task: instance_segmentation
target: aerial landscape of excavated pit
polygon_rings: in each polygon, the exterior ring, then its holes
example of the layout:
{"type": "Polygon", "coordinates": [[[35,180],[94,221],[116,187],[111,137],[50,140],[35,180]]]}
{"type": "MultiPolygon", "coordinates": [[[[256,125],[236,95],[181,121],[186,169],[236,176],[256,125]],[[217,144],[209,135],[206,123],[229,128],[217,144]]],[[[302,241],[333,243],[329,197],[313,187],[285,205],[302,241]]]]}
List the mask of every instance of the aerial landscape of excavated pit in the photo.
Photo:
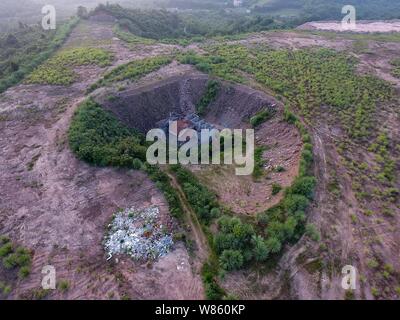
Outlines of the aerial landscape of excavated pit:
{"type": "Polygon", "coordinates": [[[155,82],[139,86],[135,84],[127,87],[121,91],[109,89],[100,91],[95,97],[96,102],[116,116],[124,124],[145,134],[150,130],[159,127],[161,122],[176,119],[183,119],[194,115],[200,124],[208,124],[204,127],[239,129],[251,128],[250,119],[259,112],[266,111],[271,114],[271,118],[255,128],[256,138],[256,146],[262,148],[262,174],[256,179],[251,176],[236,176],[234,166],[224,165],[202,166],[193,165],[189,167],[202,182],[214,191],[225,208],[236,213],[247,215],[254,215],[275,205],[281,200],[281,194],[273,192],[273,185],[278,185],[283,188],[289,187],[298,173],[302,144],[301,137],[294,125],[290,125],[283,120],[283,105],[273,98],[263,92],[242,85],[219,81],[218,93],[215,98],[208,106],[202,118],[196,115],[196,109],[207,90],[207,86],[211,81],[208,75],[197,73],[189,73],[185,75],[174,76],[155,82]]]}

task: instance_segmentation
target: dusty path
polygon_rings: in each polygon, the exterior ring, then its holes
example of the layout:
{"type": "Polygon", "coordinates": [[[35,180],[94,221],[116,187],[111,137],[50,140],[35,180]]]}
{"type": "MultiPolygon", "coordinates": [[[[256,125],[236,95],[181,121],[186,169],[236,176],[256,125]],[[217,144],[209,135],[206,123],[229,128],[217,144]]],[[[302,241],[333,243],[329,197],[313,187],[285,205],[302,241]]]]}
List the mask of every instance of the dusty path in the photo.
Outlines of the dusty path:
{"type": "Polygon", "coordinates": [[[209,258],[210,250],[206,236],[205,236],[200,223],[196,214],[188,202],[187,198],[180,185],[177,181],[175,176],[167,171],[167,174],[171,181],[173,188],[178,192],[178,196],[183,208],[186,215],[185,219],[188,223],[190,227],[191,234],[195,240],[196,246],[196,257],[200,262],[200,268],[204,262],[209,258]]]}

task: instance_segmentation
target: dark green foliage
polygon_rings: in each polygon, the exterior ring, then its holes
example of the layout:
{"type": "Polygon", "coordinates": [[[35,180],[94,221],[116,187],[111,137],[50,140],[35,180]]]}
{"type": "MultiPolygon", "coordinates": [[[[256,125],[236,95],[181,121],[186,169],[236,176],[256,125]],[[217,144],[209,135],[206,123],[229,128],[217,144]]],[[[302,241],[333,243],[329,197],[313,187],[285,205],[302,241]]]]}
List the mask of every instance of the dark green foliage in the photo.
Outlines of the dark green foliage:
{"type": "Polygon", "coordinates": [[[253,236],[253,239],[252,239],[254,247],[253,250],[253,255],[255,260],[259,262],[261,262],[266,261],[266,260],[268,257],[270,252],[271,252],[267,245],[265,241],[262,237],[258,235],[259,236],[253,236]]]}
{"type": "Polygon", "coordinates": [[[207,86],[206,90],[199,103],[197,104],[196,109],[198,114],[203,116],[206,112],[209,105],[216,100],[218,93],[220,89],[220,84],[218,81],[214,80],[209,80],[207,84],[207,86]]]}
{"type": "Polygon", "coordinates": [[[176,175],[178,181],[182,187],[185,194],[190,204],[200,219],[203,223],[208,224],[215,218],[219,211],[214,210],[218,207],[218,204],[215,194],[209,191],[206,187],[199,183],[196,177],[189,171],[181,166],[178,165],[170,167],[176,175]]]}
{"type": "Polygon", "coordinates": [[[237,270],[241,268],[243,266],[244,260],[242,253],[238,250],[224,250],[221,255],[220,259],[221,267],[228,271],[237,270]]]}
{"type": "Polygon", "coordinates": [[[258,113],[250,119],[250,123],[254,129],[260,125],[271,118],[272,116],[271,112],[268,110],[263,110],[258,113]]]}
{"type": "Polygon", "coordinates": [[[21,81],[27,75],[31,72],[38,66],[46,60],[62,45],[79,21],[75,18],[62,25],[59,25],[55,31],[44,31],[41,27],[37,26],[28,27],[20,29],[0,39],[0,93],[21,81]]]}
{"type": "Polygon", "coordinates": [[[31,266],[31,252],[27,249],[23,247],[17,247],[12,243],[8,237],[3,237],[3,235],[0,239],[0,258],[2,258],[2,264],[5,269],[11,270],[17,268],[18,272],[20,278],[26,278],[30,274],[31,266]]]}
{"type": "Polygon", "coordinates": [[[231,218],[227,216],[223,216],[218,221],[219,232],[214,236],[214,246],[220,257],[221,266],[227,270],[232,270],[241,268],[245,262],[249,261],[253,258],[253,254],[256,243],[254,240],[255,232],[252,225],[243,223],[239,218],[231,218]]]}
{"type": "Polygon", "coordinates": [[[89,99],[80,105],[73,118],[69,131],[69,140],[71,148],[79,158],[95,165],[102,166],[112,166],[133,168],[135,158],[145,162],[146,152],[146,148],[143,142],[143,138],[132,130],[127,128],[108,112],[102,108],[92,100],[89,99]]]}
{"type": "Polygon", "coordinates": [[[300,178],[296,179],[294,183],[290,189],[290,193],[293,194],[298,194],[307,197],[307,198],[312,199],[314,189],[316,182],[316,181],[314,177],[298,177],[300,178]]]}
{"type": "Polygon", "coordinates": [[[218,283],[216,282],[216,278],[218,275],[218,269],[215,265],[215,264],[209,261],[204,264],[201,271],[202,279],[205,287],[205,291],[206,297],[209,300],[221,300],[225,294],[224,290],[223,289],[219,287],[218,283]]]}
{"type": "Polygon", "coordinates": [[[400,58],[399,58],[392,60],[391,63],[394,67],[392,73],[395,77],[400,78],[400,58]]]}
{"type": "Polygon", "coordinates": [[[0,257],[4,257],[13,251],[13,246],[11,242],[10,242],[3,244],[0,248],[0,257]]]}
{"type": "Polygon", "coordinates": [[[276,183],[273,183],[272,188],[272,195],[276,195],[277,194],[282,190],[282,186],[276,183]]]}
{"type": "Polygon", "coordinates": [[[163,192],[166,199],[168,203],[170,212],[173,216],[179,219],[182,219],[183,215],[181,204],[179,198],[175,189],[171,186],[170,179],[167,174],[162,171],[156,166],[145,165],[145,170],[147,174],[148,174],[151,180],[155,182],[158,188],[163,192]]]}
{"type": "Polygon", "coordinates": [[[254,165],[253,176],[255,179],[260,178],[263,174],[264,167],[265,163],[265,161],[263,158],[263,154],[266,148],[265,146],[259,146],[261,147],[256,147],[254,151],[254,165]]]}
{"type": "Polygon", "coordinates": [[[92,14],[96,14],[98,12],[106,12],[117,18],[120,28],[140,37],[161,40],[159,39],[185,37],[185,26],[183,21],[178,14],[164,10],[148,10],[130,9],[124,8],[118,5],[108,5],[99,5],[92,14]]]}

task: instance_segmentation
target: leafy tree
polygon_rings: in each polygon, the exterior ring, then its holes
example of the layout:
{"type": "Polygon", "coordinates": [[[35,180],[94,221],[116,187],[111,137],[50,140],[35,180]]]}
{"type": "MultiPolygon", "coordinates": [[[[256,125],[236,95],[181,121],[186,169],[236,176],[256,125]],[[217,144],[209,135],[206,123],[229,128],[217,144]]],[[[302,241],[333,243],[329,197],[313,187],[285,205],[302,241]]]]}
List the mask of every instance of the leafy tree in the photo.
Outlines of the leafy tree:
{"type": "Polygon", "coordinates": [[[221,265],[225,270],[229,271],[236,270],[240,269],[243,265],[244,261],[242,253],[238,250],[224,250],[221,255],[220,260],[221,265]]]}
{"type": "Polygon", "coordinates": [[[282,244],[281,242],[278,238],[274,237],[269,237],[266,241],[266,245],[268,249],[269,252],[273,253],[277,253],[281,250],[282,244]]]}
{"type": "Polygon", "coordinates": [[[268,248],[265,241],[264,240],[261,236],[257,235],[258,236],[253,236],[252,241],[254,246],[253,251],[253,255],[255,259],[255,260],[260,262],[265,261],[268,257],[269,253],[268,248]]]}

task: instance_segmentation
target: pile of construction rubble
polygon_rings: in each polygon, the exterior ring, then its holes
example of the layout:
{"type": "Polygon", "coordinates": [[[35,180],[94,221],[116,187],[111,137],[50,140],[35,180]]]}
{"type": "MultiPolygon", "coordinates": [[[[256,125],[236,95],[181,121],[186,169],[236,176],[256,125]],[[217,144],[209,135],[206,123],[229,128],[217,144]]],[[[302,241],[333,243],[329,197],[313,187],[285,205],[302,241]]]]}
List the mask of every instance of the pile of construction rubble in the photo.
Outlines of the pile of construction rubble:
{"type": "Polygon", "coordinates": [[[112,223],[108,226],[109,230],[104,242],[105,249],[108,255],[108,259],[111,259],[113,255],[126,254],[135,260],[143,261],[154,260],[166,255],[171,249],[173,245],[173,240],[171,235],[166,233],[162,225],[158,221],[159,211],[158,207],[150,207],[139,210],[132,207],[119,212],[115,214],[112,223]]]}

